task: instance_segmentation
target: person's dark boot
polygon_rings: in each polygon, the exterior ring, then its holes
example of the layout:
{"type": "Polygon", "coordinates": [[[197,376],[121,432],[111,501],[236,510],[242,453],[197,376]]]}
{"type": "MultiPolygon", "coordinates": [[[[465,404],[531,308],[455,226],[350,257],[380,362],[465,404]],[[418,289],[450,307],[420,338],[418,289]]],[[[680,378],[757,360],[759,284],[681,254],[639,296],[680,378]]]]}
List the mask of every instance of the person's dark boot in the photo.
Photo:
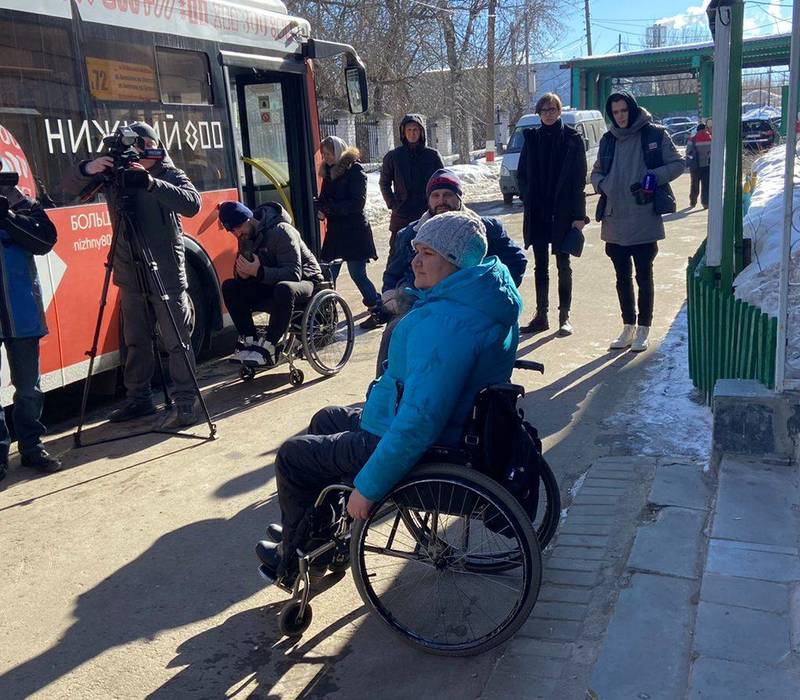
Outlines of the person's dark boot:
{"type": "Polygon", "coordinates": [[[381,304],[368,308],[369,316],[359,324],[359,328],[366,331],[372,330],[383,326],[388,320],[387,314],[383,310],[381,304]]]}
{"type": "Polygon", "coordinates": [[[198,413],[196,404],[193,400],[192,402],[180,402],[176,403],[173,415],[165,423],[162,427],[166,429],[179,429],[195,425],[198,421],[198,413]]]}
{"type": "Polygon", "coordinates": [[[280,543],[282,540],[282,533],[283,535],[282,525],[276,523],[272,523],[267,526],[266,533],[267,538],[272,542],[276,543],[280,543]]]}
{"type": "Polygon", "coordinates": [[[51,455],[45,449],[41,449],[28,453],[21,454],[21,466],[33,468],[48,473],[54,473],[62,470],[62,462],[51,455]]]}
{"type": "Polygon", "coordinates": [[[569,319],[569,311],[559,311],[559,328],[558,335],[562,337],[568,336],[572,334],[574,330],[572,325],[569,319]]]}
{"type": "Polygon", "coordinates": [[[533,334],[543,332],[549,329],[549,323],[546,312],[537,311],[536,315],[532,319],[530,323],[520,328],[520,332],[524,334],[533,334]]]}
{"type": "Polygon", "coordinates": [[[8,463],[6,462],[0,462],[0,481],[1,481],[6,477],[8,469],[8,463]]]}
{"type": "Polygon", "coordinates": [[[120,408],[116,409],[109,414],[108,419],[111,422],[123,422],[155,414],[156,412],[156,406],[151,399],[132,399],[120,408]]]}

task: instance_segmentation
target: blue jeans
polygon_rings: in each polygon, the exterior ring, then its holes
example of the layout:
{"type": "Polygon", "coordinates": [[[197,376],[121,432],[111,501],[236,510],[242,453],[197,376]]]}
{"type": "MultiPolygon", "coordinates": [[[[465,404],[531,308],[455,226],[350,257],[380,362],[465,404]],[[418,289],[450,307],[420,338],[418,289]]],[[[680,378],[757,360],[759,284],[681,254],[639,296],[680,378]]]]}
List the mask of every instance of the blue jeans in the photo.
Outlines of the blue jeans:
{"type": "MultiPolygon", "coordinates": [[[[0,340],[5,346],[10,368],[11,382],[15,388],[14,401],[14,424],[20,453],[34,453],[44,448],[40,438],[46,433],[45,427],[40,421],[44,400],[44,396],[40,388],[39,357],[39,338],[10,338],[0,340]]],[[[11,439],[7,426],[3,409],[0,404],[0,461],[7,461],[11,439]]]]}
{"type": "MultiPolygon", "coordinates": [[[[363,260],[347,260],[346,262],[350,276],[357,287],[362,296],[362,301],[369,309],[381,303],[381,297],[373,284],[368,277],[366,269],[367,261],[363,260]]],[[[330,269],[334,283],[340,274],[341,265],[332,265],[330,269]]]]}

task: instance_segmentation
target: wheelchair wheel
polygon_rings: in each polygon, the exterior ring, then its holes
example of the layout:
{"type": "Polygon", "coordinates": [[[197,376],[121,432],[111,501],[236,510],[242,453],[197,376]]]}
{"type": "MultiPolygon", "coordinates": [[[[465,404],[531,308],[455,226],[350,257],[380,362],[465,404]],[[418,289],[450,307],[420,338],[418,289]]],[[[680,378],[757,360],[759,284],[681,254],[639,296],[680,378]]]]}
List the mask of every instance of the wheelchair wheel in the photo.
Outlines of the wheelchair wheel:
{"type": "Polygon", "coordinates": [[[254,378],[256,373],[254,368],[246,365],[242,365],[239,372],[241,379],[246,382],[252,381],[254,378]]]}
{"type": "Polygon", "coordinates": [[[514,498],[489,477],[458,465],[436,464],[418,468],[378,504],[366,521],[356,521],[351,540],[351,560],[356,587],[365,603],[383,622],[406,642],[429,653],[451,656],[464,656],[482,653],[509,639],[526,620],[538,596],[541,577],[541,557],[536,535],[528,516],[514,498]],[[472,566],[477,559],[487,568],[472,566]],[[495,572],[490,567],[494,562],[500,567],[495,572]]]}
{"type": "Polygon", "coordinates": [[[302,618],[299,616],[301,604],[299,600],[292,600],[283,607],[280,614],[278,622],[280,632],[285,636],[290,637],[299,637],[310,625],[313,618],[311,605],[306,605],[305,613],[302,618]]]}
{"type": "Polygon", "coordinates": [[[293,368],[290,373],[290,384],[296,387],[301,385],[304,381],[304,375],[301,369],[293,368]]]}
{"type": "Polygon", "coordinates": [[[333,375],[339,372],[348,361],[352,353],[354,341],[354,327],[352,313],[344,299],[335,291],[328,290],[319,293],[311,301],[305,311],[302,322],[302,345],[304,357],[316,372],[325,376],[333,375]]]}
{"type": "Polygon", "coordinates": [[[547,462],[542,457],[540,465],[540,481],[539,504],[534,525],[541,550],[546,548],[555,534],[561,518],[561,505],[560,492],[556,478],[547,462]]]}

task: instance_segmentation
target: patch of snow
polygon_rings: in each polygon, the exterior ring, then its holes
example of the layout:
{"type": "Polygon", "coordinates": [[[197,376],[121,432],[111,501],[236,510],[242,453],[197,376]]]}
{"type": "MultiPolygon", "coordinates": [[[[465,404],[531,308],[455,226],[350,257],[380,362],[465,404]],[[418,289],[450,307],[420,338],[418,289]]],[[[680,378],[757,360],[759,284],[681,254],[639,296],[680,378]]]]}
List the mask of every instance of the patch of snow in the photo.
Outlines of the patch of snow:
{"type": "MultiPolygon", "coordinates": [[[[761,309],[774,318],[778,313],[778,295],[783,224],[784,169],[785,145],[774,148],[755,162],[752,170],[757,174],[757,182],[748,213],[744,219],[744,236],[752,239],[753,261],[734,280],[735,296],[761,309]]],[[[787,376],[800,377],[800,249],[797,245],[800,241],[800,177],[800,164],[795,160],[791,249],[792,266],[790,272],[788,336],[788,347],[786,365],[787,376]]]]}
{"type": "Polygon", "coordinates": [[[639,454],[656,456],[677,455],[689,457],[706,464],[710,456],[712,428],[712,415],[710,409],[703,404],[689,377],[688,358],[688,327],[686,306],[684,305],[661,344],[653,353],[646,375],[636,387],[636,394],[626,408],[605,420],[604,424],[613,429],[633,434],[639,442],[636,449],[639,454]]]}

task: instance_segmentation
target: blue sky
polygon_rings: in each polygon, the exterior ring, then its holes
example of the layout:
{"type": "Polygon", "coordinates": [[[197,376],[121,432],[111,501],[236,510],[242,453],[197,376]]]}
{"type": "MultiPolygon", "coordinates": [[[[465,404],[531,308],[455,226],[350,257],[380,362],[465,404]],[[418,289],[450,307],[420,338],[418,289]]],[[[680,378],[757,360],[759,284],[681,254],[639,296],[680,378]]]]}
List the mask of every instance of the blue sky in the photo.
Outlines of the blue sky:
{"type": "MultiPolygon", "coordinates": [[[[696,2],[681,0],[659,0],[655,2],[626,2],[622,0],[590,0],[593,54],[616,52],[620,32],[622,36],[623,51],[641,48],[647,26],[657,23],[679,30],[697,28],[702,30],[703,40],[711,40],[705,13],[707,0],[696,2]]],[[[745,36],[760,36],[791,31],[791,0],[749,0],[745,6],[745,36]]],[[[575,7],[563,24],[565,32],[552,42],[543,42],[551,46],[548,56],[537,56],[537,60],[557,60],[587,54],[584,24],[583,0],[565,0],[566,8],[575,7]]]]}

